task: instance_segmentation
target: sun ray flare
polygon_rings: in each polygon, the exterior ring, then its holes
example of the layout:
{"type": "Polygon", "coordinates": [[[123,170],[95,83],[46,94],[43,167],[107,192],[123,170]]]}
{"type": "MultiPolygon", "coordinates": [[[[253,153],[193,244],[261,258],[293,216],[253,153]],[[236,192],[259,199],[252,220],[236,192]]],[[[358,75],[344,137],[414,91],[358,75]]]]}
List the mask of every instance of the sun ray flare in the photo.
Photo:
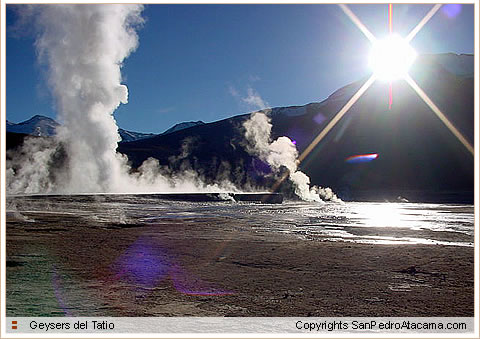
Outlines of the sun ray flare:
{"type": "Polygon", "coordinates": [[[347,5],[343,4],[338,4],[338,5],[342,10],[351,20],[360,30],[370,41],[370,42],[374,43],[377,39],[376,38],[366,27],[354,13],[349,9],[347,5]]]}
{"type": "MultiPolygon", "coordinates": [[[[348,101],[336,114],[324,128],[317,136],[301,154],[298,158],[296,163],[300,164],[308,155],[318,144],[330,131],[342,118],[345,114],[358,100],[373,83],[376,79],[376,77],[373,73],[370,77],[359,89],[348,101]]],[[[290,173],[287,170],[275,183],[271,188],[271,192],[275,192],[278,188],[288,177],[290,173]]]]}
{"type": "Polygon", "coordinates": [[[360,88],[350,99],[338,112],[334,117],[317,136],[301,154],[298,159],[298,162],[302,162],[308,155],[318,144],[330,131],[342,118],[345,114],[357,101],[365,92],[372,84],[376,80],[376,76],[372,75],[360,88]]]}
{"type": "Polygon", "coordinates": [[[426,94],[416,83],[408,74],[405,77],[406,82],[412,87],[419,96],[430,108],[444,124],[452,133],[465,147],[473,156],[474,154],[474,148],[466,139],[461,133],[448,119],[444,114],[426,94]]]}
{"type": "Polygon", "coordinates": [[[409,43],[415,36],[423,27],[434,15],[437,11],[441,8],[442,4],[435,4],[431,9],[425,16],[417,25],[407,36],[405,39],[409,43]]]}
{"type": "MultiPolygon", "coordinates": [[[[334,127],[343,117],[346,113],[358,100],[377,79],[375,71],[370,77],[336,114],[330,121],[300,155],[297,160],[297,164],[301,164],[311,152],[320,142],[334,127]]],[[[472,146],[454,125],[448,119],[439,108],[435,104],[406,72],[401,77],[412,87],[419,96],[429,107],[452,133],[465,147],[474,156],[474,150],[472,146]]],[[[347,16],[368,39],[375,46],[378,42],[377,38],[373,35],[354,13],[344,4],[337,4],[347,16]]],[[[434,15],[441,8],[442,4],[436,4],[430,10],[408,35],[403,41],[407,45],[434,15]]],[[[271,191],[275,192],[281,184],[284,181],[290,176],[287,170],[277,182],[272,186],[271,191]]],[[[389,4],[388,11],[388,21],[390,37],[393,35],[392,14],[392,4],[389,4]]],[[[392,84],[390,80],[389,93],[389,110],[392,106],[392,84]]]]}

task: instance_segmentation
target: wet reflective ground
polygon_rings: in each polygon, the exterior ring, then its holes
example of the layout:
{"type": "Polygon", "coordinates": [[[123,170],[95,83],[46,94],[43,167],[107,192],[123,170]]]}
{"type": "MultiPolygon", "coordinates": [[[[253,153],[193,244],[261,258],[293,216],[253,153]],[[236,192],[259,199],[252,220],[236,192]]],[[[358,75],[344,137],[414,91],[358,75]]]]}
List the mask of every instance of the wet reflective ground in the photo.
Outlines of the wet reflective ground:
{"type": "Polygon", "coordinates": [[[236,221],[236,227],[243,227],[261,232],[274,232],[287,233],[311,239],[379,244],[438,244],[462,246],[473,246],[474,228],[474,205],[403,203],[381,203],[361,202],[329,203],[322,204],[290,201],[279,205],[268,204],[221,202],[198,203],[161,200],[137,197],[120,197],[113,199],[99,196],[95,198],[53,198],[49,199],[13,198],[7,200],[7,216],[10,221],[25,221],[25,227],[33,228],[42,226],[35,222],[35,217],[52,215],[78,218],[85,222],[87,227],[103,227],[105,223],[121,224],[151,224],[167,219],[189,220],[214,218],[227,228],[232,220],[236,221]]]}
{"type": "Polygon", "coordinates": [[[286,202],[280,205],[226,202],[206,203],[183,202],[119,196],[114,199],[101,197],[35,199],[26,197],[7,198],[7,315],[130,316],[155,315],[178,316],[294,316],[348,316],[402,316],[469,315],[473,310],[473,249],[474,217],[473,206],[405,203],[372,203],[316,204],[300,202],[286,202]]]}

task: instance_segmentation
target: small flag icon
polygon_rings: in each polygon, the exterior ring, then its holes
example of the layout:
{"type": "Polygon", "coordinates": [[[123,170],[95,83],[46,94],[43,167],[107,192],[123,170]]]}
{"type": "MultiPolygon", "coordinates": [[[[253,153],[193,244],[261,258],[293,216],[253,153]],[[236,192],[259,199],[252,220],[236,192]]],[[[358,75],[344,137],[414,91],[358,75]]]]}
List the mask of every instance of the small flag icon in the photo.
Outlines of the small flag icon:
{"type": "Polygon", "coordinates": [[[15,330],[17,329],[17,321],[12,321],[12,329],[15,330]]]}

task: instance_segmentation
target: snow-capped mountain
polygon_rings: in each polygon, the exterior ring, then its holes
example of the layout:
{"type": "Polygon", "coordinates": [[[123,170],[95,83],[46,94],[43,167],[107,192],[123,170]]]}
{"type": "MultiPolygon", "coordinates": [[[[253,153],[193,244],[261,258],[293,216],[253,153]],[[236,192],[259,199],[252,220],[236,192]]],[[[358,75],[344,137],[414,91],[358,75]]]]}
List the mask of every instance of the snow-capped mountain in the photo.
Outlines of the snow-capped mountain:
{"type": "MultiPolygon", "coordinates": [[[[53,119],[40,115],[35,115],[35,116],[21,123],[13,123],[7,120],[6,123],[6,132],[19,133],[46,137],[55,135],[56,129],[60,124],[53,119]]],[[[122,142],[128,142],[152,137],[157,134],[152,133],[145,133],[130,131],[120,128],[118,130],[122,142]]],[[[191,121],[189,122],[183,122],[175,125],[162,133],[164,135],[179,131],[191,127],[206,124],[202,121],[191,121]]]]}
{"type": "MultiPolygon", "coordinates": [[[[13,133],[19,133],[45,137],[52,136],[56,134],[56,128],[61,125],[53,119],[45,116],[39,115],[35,115],[35,116],[23,122],[17,124],[6,120],[6,131],[13,133]]],[[[121,138],[121,141],[127,142],[151,137],[156,134],[150,133],[144,133],[129,131],[119,128],[118,132],[121,138]]]]}
{"type": "Polygon", "coordinates": [[[48,117],[43,116],[39,115],[36,115],[31,118],[23,122],[17,124],[10,122],[7,119],[6,126],[6,130],[7,132],[28,134],[38,136],[51,136],[55,134],[56,127],[60,125],[54,120],[48,117]]]}
{"type": "Polygon", "coordinates": [[[191,121],[189,122],[185,122],[179,123],[168,129],[164,132],[161,134],[164,135],[168,134],[178,131],[195,126],[206,124],[202,121],[191,121]]]}
{"type": "Polygon", "coordinates": [[[129,131],[119,128],[118,131],[119,134],[122,142],[128,142],[147,138],[151,137],[156,135],[157,134],[149,133],[145,133],[129,131]]]}

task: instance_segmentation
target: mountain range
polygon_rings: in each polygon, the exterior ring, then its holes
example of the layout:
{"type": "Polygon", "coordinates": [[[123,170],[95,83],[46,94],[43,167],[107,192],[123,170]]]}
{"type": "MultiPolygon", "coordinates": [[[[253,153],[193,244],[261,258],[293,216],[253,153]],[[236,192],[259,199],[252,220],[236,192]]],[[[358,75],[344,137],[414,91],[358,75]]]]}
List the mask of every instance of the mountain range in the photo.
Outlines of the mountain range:
{"type": "MultiPolygon", "coordinates": [[[[7,120],[6,123],[6,132],[27,134],[30,135],[45,137],[49,137],[55,135],[56,129],[60,124],[53,119],[45,116],[40,115],[36,115],[31,118],[23,122],[17,123],[13,123],[7,120]]],[[[121,138],[121,141],[130,141],[137,140],[150,137],[156,135],[152,133],[144,133],[129,131],[119,128],[118,132],[121,138]]]]}
{"type": "Polygon", "coordinates": [[[51,118],[40,115],[36,115],[31,118],[23,122],[19,123],[13,123],[7,120],[6,123],[6,132],[19,133],[27,134],[37,136],[51,136],[55,134],[56,129],[59,125],[56,121],[51,118]]]}
{"type": "MultiPolygon", "coordinates": [[[[394,200],[399,196],[415,201],[473,202],[474,180],[474,158],[445,126],[412,88],[404,81],[393,82],[393,106],[389,109],[389,84],[378,81],[373,84],[299,166],[310,178],[313,184],[330,187],[344,200],[394,200]],[[377,154],[373,160],[366,162],[346,162],[349,157],[363,154],[377,154]]],[[[191,168],[213,182],[220,177],[228,176],[230,180],[240,186],[251,180],[261,185],[266,184],[265,177],[269,170],[267,165],[246,151],[243,122],[249,118],[249,113],[210,123],[196,122],[180,123],[161,134],[156,135],[119,130],[123,142],[119,143],[118,151],[127,155],[134,169],[149,157],[157,158],[160,163],[178,171],[191,168]]],[[[474,102],[473,55],[459,55],[449,54],[419,56],[410,71],[411,77],[472,145],[474,138],[474,102]]],[[[361,79],[339,89],[322,101],[299,106],[277,107],[264,111],[270,116],[273,127],[272,139],[285,135],[294,141],[300,154],[324,128],[367,79],[361,79]]],[[[50,118],[40,119],[37,115],[28,123],[12,124],[7,121],[7,132],[22,133],[36,135],[50,135],[58,124],[50,118]]],[[[7,133],[7,148],[13,148],[20,142],[18,138],[7,133]]]]}
{"type": "MultiPolygon", "coordinates": [[[[7,120],[6,121],[6,132],[26,134],[35,136],[48,137],[55,135],[56,129],[60,124],[52,118],[40,115],[36,115],[25,121],[18,123],[13,123],[7,120]]],[[[153,133],[146,133],[130,131],[120,128],[118,130],[122,142],[128,142],[148,138],[157,135],[153,133]]],[[[187,122],[179,123],[166,130],[162,135],[172,133],[179,130],[203,124],[203,121],[191,122],[187,122]]]]}

